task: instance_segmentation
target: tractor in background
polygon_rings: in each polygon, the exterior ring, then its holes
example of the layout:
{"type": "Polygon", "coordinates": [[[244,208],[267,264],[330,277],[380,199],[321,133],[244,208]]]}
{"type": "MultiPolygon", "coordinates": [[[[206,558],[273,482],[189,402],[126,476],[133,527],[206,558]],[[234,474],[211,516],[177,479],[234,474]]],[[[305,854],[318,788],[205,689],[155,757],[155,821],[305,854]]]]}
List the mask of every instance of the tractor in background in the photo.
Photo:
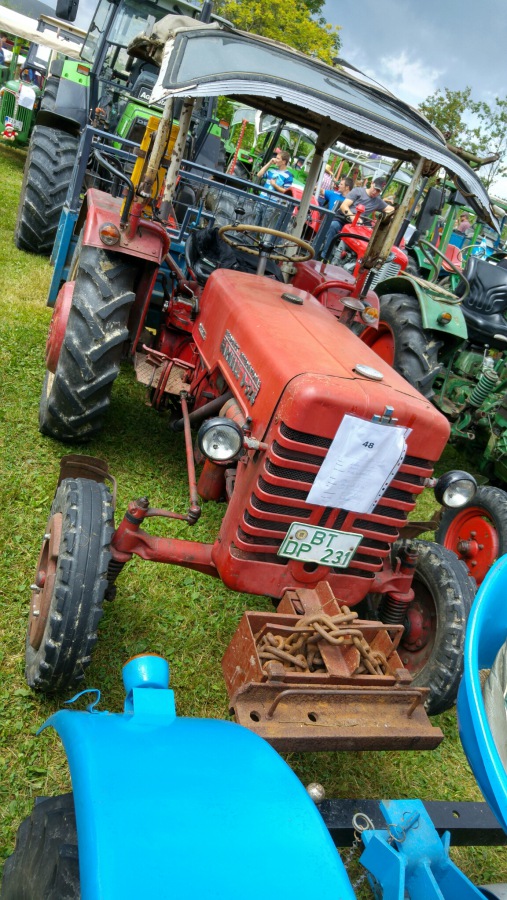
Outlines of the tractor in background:
{"type": "MultiPolygon", "coordinates": [[[[116,134],[138,146],[149,117],[157,113],[147,103],[155,81],[154,67],[146,63],[135,66],[126,49],[131,38],[145,28],[156,29],[156,22],[173,10],[195,18],[208,15],[210,4],[206,2],[203,8],[185,0],[153,0],[149,4],[133,0],[99,0],[78,58],[62,57],[53,61],[37,107],[34,127],[31,134],[20,197],[15,232],[15,243],[19,249],[49,255],[53,247],[60,217],[70,183],[82,131],[88,123],[101,130],[116,134]]],[[[192,158],[200,151],[206,153],[202,160],[213,167],[220,157],[222,132],[218,122],[210,119],[208,105],[203,103],[193,122],[193,131],[188,134],[187,154],[192,158]]],[[[57,14],[61,19],[72,21],[77,14],[78,0],[58,0],[57,14]]]]}

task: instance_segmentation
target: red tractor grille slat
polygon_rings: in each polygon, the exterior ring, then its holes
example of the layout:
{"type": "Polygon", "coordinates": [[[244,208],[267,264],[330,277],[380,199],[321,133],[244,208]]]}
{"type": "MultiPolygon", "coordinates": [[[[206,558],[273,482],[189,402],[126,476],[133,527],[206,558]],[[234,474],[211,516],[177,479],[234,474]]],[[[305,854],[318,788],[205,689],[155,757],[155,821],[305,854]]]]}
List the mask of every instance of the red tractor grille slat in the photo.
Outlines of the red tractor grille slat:
{"type": "MultiPolygon", "coordinates": [[[[429,461],[410,456],[406,457],[402,466],[371,514],[358,516],[357,513],[342,509],[310,507],[305,502],[331,441],[327,438],[293,429],[282,422],[266,455],[255,486],[243,514],[243,519],[238,528],[233,550],[234,554],[249,559],[266,560],[286,566],[289,562],[276,555],[291,521],[310,521],[323,527],[363,533],[363,539],[347,571],[356,577],[372,579],[383,563],[415,503],[415,496],[423,490],[426,478],[431,477],[433,469],[429,461]],[[315,448],[321,449],[323,454],[315,453],[315,448]]],[[[344,569],[332,571],[343,573],[344,569]]]]}

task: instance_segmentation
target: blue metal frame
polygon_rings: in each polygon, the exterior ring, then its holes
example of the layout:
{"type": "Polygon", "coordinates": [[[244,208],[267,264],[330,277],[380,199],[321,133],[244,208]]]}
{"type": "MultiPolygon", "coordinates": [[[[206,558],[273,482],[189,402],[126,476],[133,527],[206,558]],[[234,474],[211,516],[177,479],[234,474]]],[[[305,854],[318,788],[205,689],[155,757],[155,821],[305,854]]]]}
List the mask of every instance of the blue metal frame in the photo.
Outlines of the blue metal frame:
{"type": "Polygon", "coordinates": [[[168,664],[157,655],[132,659],[122,670],[127,695],[122,715],[96,710],[100,694],[97,690],[87,711],[62,710],[50,717],[43,727],[54,726],[62,739],[68,757],[74,794],[78,837],[82,900],[179,897],[189,900],[255,900],[276,893],[278,900],[313,896],[316,890],[324,897],[355,898],[348,876],[321,816],[300,781],[273,748],[255,734],[232,722],[177,717],[172,690],[168,690],[168,664]]]}
{"type": "MultiPolygon", "coordinates": [[[[133,152],[138,146],[131,141],[87,125],[82,133],[75,165],[64,206],[61,215],[51,256],[53,271],[47,302],[49,308],[55,305],[61,284],[67,280],[69,268],[76,243],[75,229],[83,201],[83,186],[94,145],[99,146],[102,152],[107,148],[107,154],[133,166],[136,158],[133,152]]],[[[199,164],[184,162],[180,173],[182,178],[194,187],[217,189],[226,185],[227,195],[238,198],[238,204],[247,192],[250,199],[255,198],[256,205],[265,210],[275,211],[279,214],[273,227],[282,231],[287,230],[295,209],[299,207],[300,200],[292,198],[281,203],[277,198],[258,196],[263,190],[262,186],[231,176],[221,175],[216,179],[216,173],[199,164]]],[[[185,271],[184,245],[190,230],[198,225],[204,217],[212,225],[215,217],[201,204],[187,210],[179,229],[167,228],[171,238],[171,254],[179,266],[185,271]]],[[[321,216],[321,225],[313,243],[316,254],[325,240],[329,225],[334,218],[332,211],[312,206],[321,216]]]]}
{"type": "Polygon", "coordinates": [[[503,555],[493,566],[482,583],[475,599],[468,623],[465,648],[464,675],[459,689],[457,705],[459,732],[464,751],[483,795],[507,833],[507,775],[493,738],[485,710],[480,681],[480,670],[490,668],[507,638],[507,555],[503,555]]]}

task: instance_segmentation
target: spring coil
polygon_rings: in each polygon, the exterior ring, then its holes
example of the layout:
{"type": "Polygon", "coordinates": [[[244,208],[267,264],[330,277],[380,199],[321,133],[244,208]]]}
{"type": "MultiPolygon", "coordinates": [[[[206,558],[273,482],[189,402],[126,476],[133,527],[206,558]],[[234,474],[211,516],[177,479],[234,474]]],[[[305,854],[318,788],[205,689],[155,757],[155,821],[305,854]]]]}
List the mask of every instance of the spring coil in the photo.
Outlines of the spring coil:
{"type": "Polygon", "coordinates": [[[122,571],[125,563],[112,559],[109,561],[107,575],[108,587],[106,588],[105,597],[106,600],[113,600],[116,595],[116,580],[122,571]]]}
{"type": "Polygon", "coordinates": [[[388,594],[383,596],[380,604],[378,613],[380,621],[386,624],[403,624],[405,619],[407,607],[407,603],[403,601],[397,600],[392,597],[388,594]]]}
{"type": "Polygon", "coordinates": [[[482,371],[477,383],[470,394],[469,401],[470,405],[479,408],[484,401],[495,388],[499,377],[497,372],[494,369],[488,368],[482,371]]]}

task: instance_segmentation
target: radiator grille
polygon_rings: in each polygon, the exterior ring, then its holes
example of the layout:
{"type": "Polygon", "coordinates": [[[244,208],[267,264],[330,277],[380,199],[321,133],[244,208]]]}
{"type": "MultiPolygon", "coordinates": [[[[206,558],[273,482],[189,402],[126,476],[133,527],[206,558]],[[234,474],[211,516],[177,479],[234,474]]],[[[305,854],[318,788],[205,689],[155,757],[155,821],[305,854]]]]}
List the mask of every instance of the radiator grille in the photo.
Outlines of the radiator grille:
{"type": "Polygon", "coordinates": [[[398,263],[391,261],[387,261],[375,274],[369,286],[373,290],[378,283],[391,277],[395,277],[399,272],[401,267],[398,263]]]}
{"type": "Polygon", "coordinates": [[[351,575],[371,579],[382,567],[383,563],[415,503],[416,495],[423,490],[425,479],[432,475],[433,466],[430,461],[411,456],[406,457],[402,466],[372,513],[368,515],[338,509],[308,506],[305,501],[331,442],[328,438],[293,429],[283,422],[278,426],[275,438],[265,456],[255,486],[244,511],[242,520],[237,530],[234,551],[243,558],[265,560],[281,566],[288,566],[288,561],[276,555],[291,521],[309,521],[314,525],[363,533],[363,539],[347,570],[351,575]],[[314,452],[318,447],[323,453],[314,452]]]}

